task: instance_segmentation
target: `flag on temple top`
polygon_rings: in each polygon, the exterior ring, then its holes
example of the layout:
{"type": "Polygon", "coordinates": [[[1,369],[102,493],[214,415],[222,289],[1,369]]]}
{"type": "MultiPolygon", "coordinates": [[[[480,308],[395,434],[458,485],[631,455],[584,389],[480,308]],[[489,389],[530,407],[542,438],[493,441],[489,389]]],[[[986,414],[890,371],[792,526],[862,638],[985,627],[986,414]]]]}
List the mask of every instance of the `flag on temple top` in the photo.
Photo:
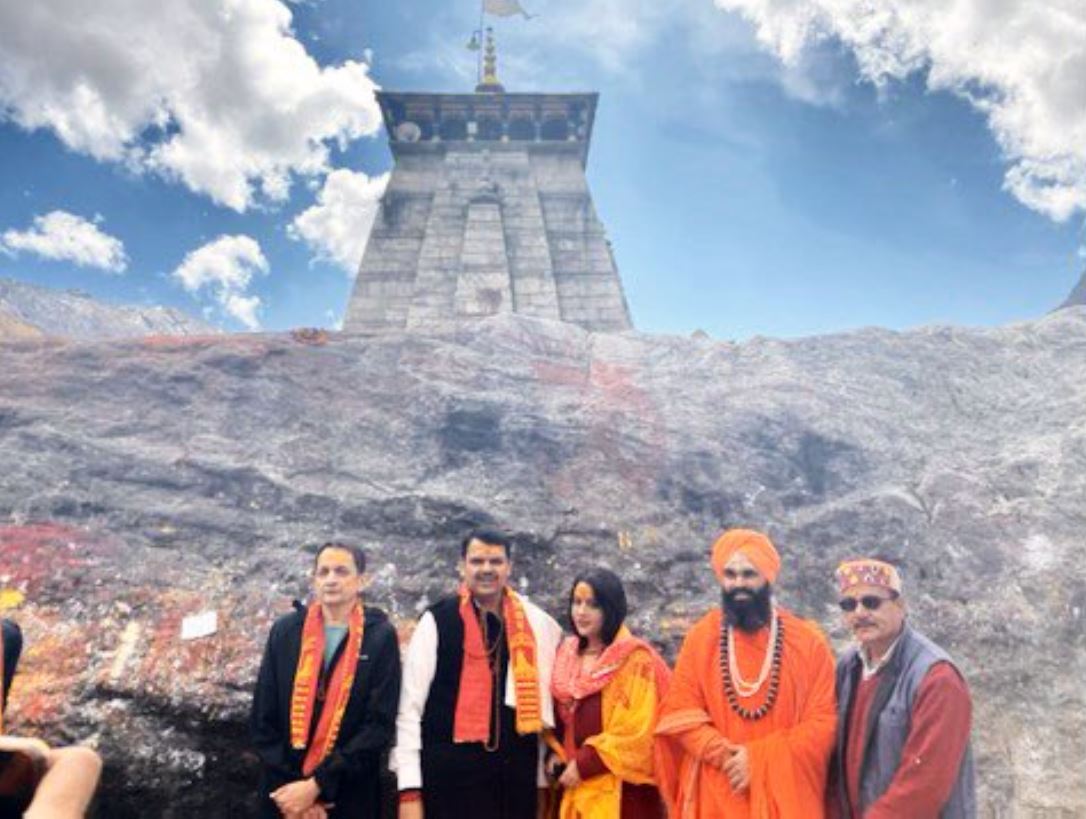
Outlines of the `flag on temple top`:
{"type": "Polygon", "coordinates": [[[519,0],[483,0],[483,8],[486,13],[494,16],[503,17],[513,16],[519,14],[523,16],[527,19],[531,17],[520,4],[519,0]]]}

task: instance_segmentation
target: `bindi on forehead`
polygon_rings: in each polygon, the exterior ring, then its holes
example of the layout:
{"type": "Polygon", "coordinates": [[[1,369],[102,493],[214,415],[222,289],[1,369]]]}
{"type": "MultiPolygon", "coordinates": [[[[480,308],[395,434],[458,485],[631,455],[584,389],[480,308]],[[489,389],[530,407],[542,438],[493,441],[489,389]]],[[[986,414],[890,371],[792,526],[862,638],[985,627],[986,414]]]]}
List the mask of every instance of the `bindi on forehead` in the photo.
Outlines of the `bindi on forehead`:
{"type": "Polygon", "coordinates": [[[584,582],[580,582],[575,585],[573,594],[576,599],[586,600],[590,600],[594,599],[594,591],[590,585],[584,582]]]}

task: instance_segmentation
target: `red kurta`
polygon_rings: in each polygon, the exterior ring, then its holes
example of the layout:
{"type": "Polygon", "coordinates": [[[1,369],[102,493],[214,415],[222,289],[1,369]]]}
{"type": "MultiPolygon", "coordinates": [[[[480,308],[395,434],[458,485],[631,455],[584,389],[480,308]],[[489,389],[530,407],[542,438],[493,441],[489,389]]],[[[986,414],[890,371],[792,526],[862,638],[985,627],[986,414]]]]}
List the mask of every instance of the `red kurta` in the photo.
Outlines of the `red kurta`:
{"type": "MultiPolygon", "coordinates": [[[[863,815],[861,819],[936,819],[953,789],[969,737],[971,721],[971,701],[966,684],[950,664],[941,662],[933,665],[924,678],[917,693],[910,721],[911,728],[902,753],[902,762],[889,788],[863,815]]],[[[880,679],[879,673],[857,685],[850,712],[845,765],[851,814],[859,818],[859,786],[869,711],[880,679]]]]}

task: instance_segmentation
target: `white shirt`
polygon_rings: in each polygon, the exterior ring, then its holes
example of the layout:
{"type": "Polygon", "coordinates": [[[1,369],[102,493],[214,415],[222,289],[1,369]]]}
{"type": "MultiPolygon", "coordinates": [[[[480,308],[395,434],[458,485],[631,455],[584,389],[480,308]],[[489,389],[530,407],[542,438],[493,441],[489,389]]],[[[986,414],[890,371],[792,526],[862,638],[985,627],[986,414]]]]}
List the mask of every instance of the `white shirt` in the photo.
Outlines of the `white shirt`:
{"type": "Polygon", "coordinates": [[[862,675],[862,680],[868,680],[879,672],[891,659],[902,637],[899,635],[888,648],[881,658],[877,661],[873,662],[869,660],[868,654],[865,648],[861,646],[859,652],[863,668],[862,675]]]}
{"type": "MultiPolygon", "coordinates": [[[[396,744],[391,755],[391,769],[397,772],[399,790],[422,788],[421,768],[421,721],[437,667],[438,632],[435,618],[428,610],[422,615],[408,644],[403,666],[397,728],[396,744]]],[[[520,595],[536,643],[542,720],[545,727],[553,728],[555,723],[551,686],[551,679],[556,652],[562,637],[562,629],[552,617],[520,595]]],[[[510,671],[506,678],[504,703],[512,708],[516,705],[514,674],[510,671]]],[[[540,787],[547,785],[543,769],[544,750],[541,739],[537,777],[540,787]]]]}

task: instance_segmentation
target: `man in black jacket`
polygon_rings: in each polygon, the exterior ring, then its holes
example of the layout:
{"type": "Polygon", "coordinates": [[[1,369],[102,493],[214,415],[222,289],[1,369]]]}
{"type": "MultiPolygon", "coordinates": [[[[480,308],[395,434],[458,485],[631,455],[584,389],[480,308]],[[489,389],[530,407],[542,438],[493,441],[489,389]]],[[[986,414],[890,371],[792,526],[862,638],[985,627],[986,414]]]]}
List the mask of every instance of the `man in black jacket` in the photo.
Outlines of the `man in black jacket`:
{"type": "Polygon", "coordinates": [[[313,580],[314,602],[280,618],[272,628],[261,664],[252,707],[251,727],[254,744],[263,764],[261,787],[261,816],[267,819],[376,819],[380,814],[380,768],[394,734],[400,679],[400,665],[397,635],[384,612],[361,604],[365,555],[355,547],[330,542],[319,549],[314,564],[313,580]]]}

